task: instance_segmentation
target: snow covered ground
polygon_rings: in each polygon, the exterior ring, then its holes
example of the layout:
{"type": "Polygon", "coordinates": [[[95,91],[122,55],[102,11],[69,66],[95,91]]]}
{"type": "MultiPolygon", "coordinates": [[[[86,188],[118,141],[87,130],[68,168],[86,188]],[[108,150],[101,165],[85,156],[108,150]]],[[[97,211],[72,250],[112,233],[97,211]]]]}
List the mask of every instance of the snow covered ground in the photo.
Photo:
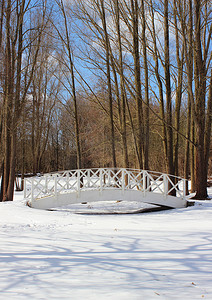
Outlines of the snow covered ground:
{"type": "MultiPolygon", "coordinates": [[[[90,299],[130,300],[171,299],[212,299],[212,201],[196,201],[195,205],[187,208],[139,214],[76,214],[78,207],[71,210],[45,211],[33,209],[26,206],[23,197],[23,193],[15,193],[15,201],[10,203],[0,203],[0,300],[17,299],[69,299],[73,300],[90,299]]],[[[86,207],[91,212],[96,210],[91,207],[86,207]]],[[[208,191],[212,197],[212,188],[208,191]]]]}

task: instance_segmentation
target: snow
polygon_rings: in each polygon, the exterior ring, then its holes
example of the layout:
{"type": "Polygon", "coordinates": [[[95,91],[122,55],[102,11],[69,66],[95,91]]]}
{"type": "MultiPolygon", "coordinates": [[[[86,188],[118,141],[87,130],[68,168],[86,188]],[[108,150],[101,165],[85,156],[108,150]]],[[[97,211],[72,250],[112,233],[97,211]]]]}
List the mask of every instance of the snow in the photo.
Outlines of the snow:
{"type": "MultiPolygon", "coordinates": [[[[84,212],[76,207],[72,209],[53,211],[36,210],[25,205],[22,192],[16,192],[14,202],[0,203],[0,300],[9,299],[69,299],[73,300],[84,299],[137,300],[148,299],[212,299],[212,201],[196,201],[195,205],[187,208],[139,214],[91,214],[85,213],[95,211],[95,207],[87,206],[84,212]]],[[[212,197],[212,188],[208,191],[212,197]]]]}

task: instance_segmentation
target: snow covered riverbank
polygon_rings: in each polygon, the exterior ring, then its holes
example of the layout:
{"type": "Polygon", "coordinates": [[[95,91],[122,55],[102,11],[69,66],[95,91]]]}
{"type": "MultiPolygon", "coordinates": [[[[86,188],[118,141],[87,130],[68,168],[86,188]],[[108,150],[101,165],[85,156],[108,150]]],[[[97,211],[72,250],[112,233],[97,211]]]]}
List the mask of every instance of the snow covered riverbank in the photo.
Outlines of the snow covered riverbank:
{"type": "MultiPolygon", "coordinates": [[[[32,209],[26,206],[21,193],[16,193],[14,202],[8,203],[0,203],[0,300],[13,299],[69,299],[73,300],[90,299],[138,300],[147,299],[212,299],[212,201],[196,201],[195,205],[187,208],[140,214],[97,215],[79,214],[64,210],[56,211],[44,211],[32,209]]],[[[212,189],[209,192],[212,197],[212,189]]]]}

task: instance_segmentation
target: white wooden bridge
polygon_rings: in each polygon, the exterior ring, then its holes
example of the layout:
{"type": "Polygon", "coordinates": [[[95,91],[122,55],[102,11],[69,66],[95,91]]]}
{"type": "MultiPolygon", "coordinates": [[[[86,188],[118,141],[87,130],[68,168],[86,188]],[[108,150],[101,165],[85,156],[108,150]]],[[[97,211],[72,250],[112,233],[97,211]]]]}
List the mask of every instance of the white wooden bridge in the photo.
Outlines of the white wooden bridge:
{"type": "Polygon", "coordinates": [[[101,201],[133,201],[146,203],[173,208],[181,208],[187,206],[185,191],[185,179],[165,174],[149,171],[119,168],[101,168],[97,169],[84,169],[65,171],[52,174],[48,174],[38,177],[25,178],[25,185],[24,196],[30,206],[34,208],[43,209],[48,209],[65,206],[78,203],[101,201]],[[170,194],[174,192],[175,196],[170,194]]]}

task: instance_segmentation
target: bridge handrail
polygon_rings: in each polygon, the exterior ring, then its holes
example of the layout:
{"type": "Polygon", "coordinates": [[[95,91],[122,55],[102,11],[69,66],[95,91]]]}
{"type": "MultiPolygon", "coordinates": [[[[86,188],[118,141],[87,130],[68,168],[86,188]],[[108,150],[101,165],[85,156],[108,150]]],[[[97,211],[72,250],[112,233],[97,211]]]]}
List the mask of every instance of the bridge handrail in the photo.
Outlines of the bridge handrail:
{"type": "Polygon", "coordinates": [[[171,193],[175,193],[177,197],[185,198],[186,194],[185,193],[186,190],[185,185],[186,180],[183,178],[154,171],[141,170],[137,169],[113,168],[94,168],[90,169],[77,169],[45,174],[39,177],[25,178],[24,191],[24,197],[28,199],[34,200],[48,196],[57,195],[61,193],[72,192],[80,193],[81,190],[90,189],[98,189],[100,192],[104,189],[110,189],[112,188],[126,190],[134,190],[136,189],[142,191],[144,194],[148,192],[156,192],[162,194],[166,197],[171,193]]]}

